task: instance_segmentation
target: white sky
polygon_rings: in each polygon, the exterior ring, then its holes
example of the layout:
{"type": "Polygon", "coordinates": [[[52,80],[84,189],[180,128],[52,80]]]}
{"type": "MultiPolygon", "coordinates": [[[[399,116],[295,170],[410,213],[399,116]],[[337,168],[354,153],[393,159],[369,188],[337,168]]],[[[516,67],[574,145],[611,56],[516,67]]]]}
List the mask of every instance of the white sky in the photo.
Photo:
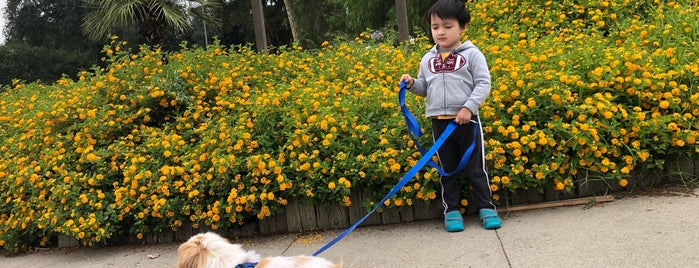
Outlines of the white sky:
{"type": "Polygon", "coordinates": [[[0,44],[3,44],[5,40],[4,33],[3,34],[5,27],[6,23],[5,14],[6,0],[0,0],[0,44]]]}

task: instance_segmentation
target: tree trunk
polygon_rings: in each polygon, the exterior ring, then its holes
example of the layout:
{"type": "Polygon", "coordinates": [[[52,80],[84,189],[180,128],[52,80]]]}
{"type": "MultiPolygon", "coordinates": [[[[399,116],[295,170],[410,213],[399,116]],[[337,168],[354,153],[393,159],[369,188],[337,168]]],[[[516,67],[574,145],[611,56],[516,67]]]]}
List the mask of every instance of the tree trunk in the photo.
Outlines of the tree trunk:
{"type": "Polygon", "coordinates": [[[399,34],[399,39],[401,43],[409,40],[409,30],[407,14],[407,7],[406,0],[395,0],[397,19],[397,23],[399,34]]]}
{"type": "Polygon", "coordinates": [[[251,0],[252,6],[252,10],[253,20],[255,32],[255,37],[257,49],[258,52],[262,53],[267,51],[267,40],[265,26],[264,15],[263,11],[262,0],[251,0]]]}
{"type": "Polygon", "coordinates": [[[299,40],[298,31],[298,27],[296,24],[295,17],[293,11],[291,0],[284,0],[284,3],[286,11],[294,42],[298,42],[299,40]]]}

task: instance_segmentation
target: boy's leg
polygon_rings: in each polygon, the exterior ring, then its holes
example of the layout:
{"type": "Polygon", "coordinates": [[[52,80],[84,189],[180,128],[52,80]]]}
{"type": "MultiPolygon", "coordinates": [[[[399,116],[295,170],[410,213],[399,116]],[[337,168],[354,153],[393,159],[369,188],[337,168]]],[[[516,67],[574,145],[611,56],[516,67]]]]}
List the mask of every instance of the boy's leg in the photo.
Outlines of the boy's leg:
{"type": "MultiPolygon", "coordinates": [[[[458,175],[440,176],[440,180],[442,199],[442,203],[444,207],[444,215],[445,229],[449,232],[459,232],[464,230],[463,218],[460,211],[461,187],[460,179],[458,175]]],[[[458,167],[460,147],[457,139],[452,137],[458,137],[459,131],[463,127],[459,127],[450,136],[440,148],[437,153],[442,169],[447,172],[451,172],[458,167]]],[[[433,129],[434,140],[441,136],[444,130],[452,120],[440,120],[434,119],[432,124],[433,129]]]]}
{"type": "MultiPolygon", "coordinates": [[[[458,175],[453,175],[451,176],[440,176],[441,193],[443,208],[444,206],[444,214],[454,211],[460,211],[461,185],[458,175]]],[[[437,155],[439,159],[439,164],[445,172],[450,172],[457,168],[460,157],[459,145],[453,138],[448,138],[438,151],[437,155]]],[[[445,129],[452,120],[444,120],[432,119],[433,139],[435,140],[440,137],[445,129]]],[[[457,134],[458,130],[451,134],[453,136],[457,134]]]]}
{"type": "Polygon", "coordinates": [[[479,123],[477,124],[470,123],[467,132],[467,134],[462,136],[465,139],[462,144],[462,149],[461,153],[463,154],[473,141],[476,143],[470,159],[464,168],[467,178],[467,180],[473,189],[474,199],[474,204],[478,210],[485,209],[494,209],[496,208],[492,201],[492,194],[489,177],[486,170],[486,165],[484,159],[484,151],[482,129],[479,117],[474,115],[473,120],[479,123]],[[475,131],[476,136],[474,139],[474,127],[478,128],[475,131]]]}
{"type": "Polygon", "coordinates": [[[474,199],[475,205],[479,212],[479,216],[483,222],[483,227],[487,229],[496,229],[502,227],[502,222],[497,213],[495,205],[492,202],[492,195],[489,178],[487,173],[484,158],[484,144],[479,117],[474,116],[473,120],[479,124],[470,124],[470,133],[468,139],[470,139],[469,146],[471,141],[476,143],[470,159],[465,168],[468,182],[473,187],[474,199]],[[475,139],[474,136],[474,126],[475,128],[475,139]]]}

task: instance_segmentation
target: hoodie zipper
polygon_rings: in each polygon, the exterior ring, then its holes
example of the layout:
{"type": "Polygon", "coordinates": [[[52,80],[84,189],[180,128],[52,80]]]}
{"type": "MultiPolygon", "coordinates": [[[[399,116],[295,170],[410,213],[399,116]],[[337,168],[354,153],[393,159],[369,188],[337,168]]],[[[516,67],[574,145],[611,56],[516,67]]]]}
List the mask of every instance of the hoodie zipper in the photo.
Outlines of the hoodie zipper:
{"type": "Polygon", "coordinates": [[[446,98],[447,100],[446,92],[447,94],[447,89],[446,74],[444,66],[447,59],[453,56],[454,50],[452,50],[447,56],[442,59],[441,54],[439,55],[442,62],[442,69],[441,71],[443,86],[442,85],[443,95],[442,114],[446,114],[448,108],[446,98]]]}

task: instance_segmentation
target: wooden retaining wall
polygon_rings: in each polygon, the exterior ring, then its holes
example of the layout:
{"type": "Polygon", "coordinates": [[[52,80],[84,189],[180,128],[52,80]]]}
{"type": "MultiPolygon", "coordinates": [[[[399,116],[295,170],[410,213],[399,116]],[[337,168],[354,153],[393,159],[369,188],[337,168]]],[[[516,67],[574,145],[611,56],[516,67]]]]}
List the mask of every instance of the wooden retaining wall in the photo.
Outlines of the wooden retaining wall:
{"type": "MultiPolygon", "coordinates": [[[[273,216],[235,228],[215,231],[222,235],[231,238],[236,238],[285,233],[299,233],[323,230],[342,230],[350,226],[366,215],[369,209],[361,205],[366,201],[378,201],[381,197],[374,197],[366,191],[357,190],[351,194],[352,206],[346,207],[339,204],[321,205],[313,205],[303,200],[290,200],[283,212],[278,213],[273,216]]],[[[699,174],[699,159],[679,158],[681,159],[668,165],[667,170],[656,170],[643,173],[637,172],[632,175],[625,190],[619,186],[616,180],[577,180],[574,192],[568,193],[546,188],[543,193],[533,189],[527,190],[521,189],[512,193],[505,191],[496,192],[501,196],[500,202],[500,208],[513,206],[579,198],[591,197],[629,190],[647,188],[661,183],[676,182],[691,178],[691,174],[699,174]]],[[[414,202],[412,206],[394,207],[385,209],[371,215],[359,226],[371,226],[392,224],[435,219],[440,219],[442,215],[442,208],[440,200],[433,200],[429,202],[419,200],[414,202]]],[[[184,227],[176,231],[169,231],[147,234],[140,240],[134,236],[127,239],[128,244],[153,244],[185,241],[197,233],[209,231],[207,226],[202,225],[198,228],[184,227]]],[[[58,247],[76,247],[80,244],[75,238],[61,235],[58,239],[58,247]]],[[[475,208],[468,206],[466,214],[475,214],[475,208]]]]}

